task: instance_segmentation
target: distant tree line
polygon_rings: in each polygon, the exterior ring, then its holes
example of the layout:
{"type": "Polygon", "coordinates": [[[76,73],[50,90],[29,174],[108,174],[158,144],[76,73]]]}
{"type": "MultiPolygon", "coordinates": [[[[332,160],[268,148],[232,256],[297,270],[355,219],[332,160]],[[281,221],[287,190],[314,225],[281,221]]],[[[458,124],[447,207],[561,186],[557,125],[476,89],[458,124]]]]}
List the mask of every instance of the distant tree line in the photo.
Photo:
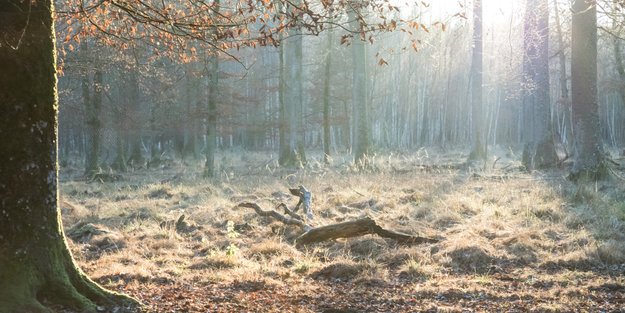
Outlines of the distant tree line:
{"type": "MultiPolygon", "coordinates": [[[[471,157],[479,159],[488,156],[487,147],[497,145],[523,150],[523,161],[528,168],[553,166],[559,159],[576,154],[574,98],[575,65],[593,63],[571,60],[576,46],[571,44],[572,22],[587,12],[575,13],[563,1],[526,0],[523,15],[511,14],[496,20],[480,17],[481,3],[475,0],[475,9],[465,12],[467,17],[426,24],[405,20],[399,11],[388,13],[393,20],[403,21],[402,31],[373,34],[358,31],[365,25],[382,22],[365,8],[355,6],[331,15],[337,27],[329,27],[318,36],[310,36],[305,28],[296,25],[287,32],[278,34],[281,45],[239,49],[227,55],[214,49],[195,47],[196,57],[177,59],[159,51],[153,44],[138,41],[122,54],[96,37],[88,37],[63,55],[64,73],[60,80],[61,102],[61,155],[64,160],[84,159],[86,173],[108,167],[122,171],[128,166],[141,167],[157,164],[162,156],[181,158],[208,158],[206,174],[212,176],[215,151],[221,149],[265,150],[272,153],[281,164],[291,166],[306,163],[306,151],[323,152],[328,162],[335,153],[348,151],[354,154],[356,162],[363,162],[368,156],[388,150],[410,151],[422,147],[471,148],[471,157]]],[[[597,85],[597,127],[602,147],[621,148],[625,141],[624,70],[621,47],[622,17],[620,4],[606,2],[600,9],[600,31],[597,37],[598,68],[597,85]]],[[[428,16],[433,21],[439,21],[434,5],[430,7],[414,7],[408,16],[428,16]]],[[[287,15],[293,7],[279,8],[287,15]]]]}

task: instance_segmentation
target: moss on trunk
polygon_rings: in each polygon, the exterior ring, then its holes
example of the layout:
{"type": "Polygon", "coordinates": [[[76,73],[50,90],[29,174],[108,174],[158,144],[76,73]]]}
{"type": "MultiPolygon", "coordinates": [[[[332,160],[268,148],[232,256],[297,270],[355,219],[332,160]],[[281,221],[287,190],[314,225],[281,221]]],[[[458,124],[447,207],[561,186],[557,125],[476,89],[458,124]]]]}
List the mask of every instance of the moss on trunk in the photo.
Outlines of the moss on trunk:
{"type": "Polygon", "coordinates": [[[51,0],[42,0],[34,4],[29,1],[9,3],[0,2],[0,58],[0,135],[3,139],[3,150],[0,156],[0,266],[0,313],[53,312],[48,306],[68,307],[85,312],[95,312],[99,304],[106,308],[132,306],[138,301],[106,290],[87,278],[77,267],[67,246],[62,229],[57,194],[57,105],[53,22],[52,18],[53,6],[51,0]]]}
{"type": "Polygon", "coordinates": [[[96,312],[98,307],[106,309],[114,307],[118,308],[118,312],[130,312],[136,307],[137,301],[129,297],[106,290],[91,280],[77,268],[63,238],[53,237],[54,239],[39,241],[19,252],[2,251],[0,262],[2,269],[0,273],[0,312],[10,313],[15,312],[53,312],[53,310],[45,305],[51,304],[55,307],[67,307],[83,312],[96,312]]]}

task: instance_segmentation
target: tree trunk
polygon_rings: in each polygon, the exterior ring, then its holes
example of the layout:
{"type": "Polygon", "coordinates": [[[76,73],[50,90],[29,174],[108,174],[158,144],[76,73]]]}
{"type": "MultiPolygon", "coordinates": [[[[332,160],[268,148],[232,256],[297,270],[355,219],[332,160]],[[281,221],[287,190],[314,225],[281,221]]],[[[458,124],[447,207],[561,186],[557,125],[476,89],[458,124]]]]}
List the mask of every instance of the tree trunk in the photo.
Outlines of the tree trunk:
{"type": "Polygon", "coordinates": [[[472,142],[471,151],[469,155],[469,160],[480,160],[485,159],[487,155],[486,148],[486,143],[484,139],[484,122],[482,89],[483,79],[483,53],[482,4],[482,0],[474,0],[473,15],[473,46],[471,72],[472,100],[472,126],[473,130],[472,135],[472,142]]]}
{"type": "Polygon", "coordinates": [[[571,104],[569,95],[567,74],[566,65],[566,59],[565,48],[562,29],[560,22],[560,18],[557,0],[553,0],[555,9],[555,15],[556,27],[559,49],[558,55],[560,71],[559,75],[560,91],[560,102],[564,115],[564,128],[559,135],[563,138],[563,142],[569,149],[573,148],[573,130],[571,116],[571,104]]]}
{"type": "MultiPolygon", "coordinates": [[[[613,48],[614,52],[616,69],[618,74],[621,85],[619,86],[618,91],[619,95],[621,99],[621,104],[625,106],[625,65],[623,61],[621,41],[623,39],[614,36],[613,41],[613,48]]],[[[613,22],[613,27],[620,32],[621,28],[615,18],[613,22]]],[[[616,11],[612,14],[618,14],[616,11]]]]}
{"type": "Polygon", "coordinates": [[[323,138],[324,160],[325,165],[330,163],[330,148],[331,140],[330,117],[330,87],[332,52],[332,47],[333,33],[332,29],[328,30],[326,51],[324,80],[323,99],[323,138]]]}
{"type": "MultiPolygon", "coordinates": [[[[284,44],[281,44],[279,48],[279,88],[278,92],[279,102],[279,162],[280,166],[287,166],[293,164],[295,159],[289,138],[290,132],[289,118],[290,114],[290,107],[287,107],[285,96],[286,96],[285,90],[286,86],[285,81],[285,62],[284,57],[285,53],[284,44]]],[[[281,41],[282,39],[282,33],[279,34],[281,41]]]]}
{"type": "Polygon", "coordinates": [[[207,177],[215,177],[215,157],[216,151],[217,129],[216,120],[217,122],[217,97],[219,78],[219,62],[217,54],[210,57],[210,71],[209,75],[210,79],[209,84],[208,109],[207,127],[206,132],[207,136],[205,169],[204,176],[207,177]]]}
{"type": "Polygon", "coordinates": [[[142,149],[141,134],[144,120],[143,115],[141,112],[141,93],[138,74],[134,71],[128,74],[129,79],[128,86],[130,88],[129,93],[129,102],[128,104],[131,112],[130,129],[130,156],[127,161],[131,168],[142,168],[145,164],[145,159],[143,156],[142,149]]]}
{"type": "MultiPolygon", "coordinates": [[[[102,81],[102,72],[98,69],[94,75],[93,88],[93,96],[92,98],[89,82],[90,82],[88,72],[83,77],[82,86],[83,100],[85,105],[86,117],[86,125],[88,141],[88,145],[86,153],[85,166],[85,176],[89,177],[98,171],[99,167],[98,160],[100,141],[100,133],[101,127],[100,120],[100,116],[102,97],[101,89],[102,81]]],[[[86,50],[86,44],[81,46],[86,50]]]]}
{"type": "Polygon", "coordinates": [[[187,122],[187,126],[185,128],[185,134],[183,154],[183,160],[190,156],[197,160],[196,146],[197,146],[198,121],[197,117],[198,109],[194,102],[199,103],[196,98],[199,87],[197,83],[197,79],[194,74],[194,67],[190,64],[186,64],[185,76],[186,80],[185,83],[186,90],[185,91],[185,97],[186,107],[185,122],[187,122]]]}
{"type": "MultiPolygon", "coordinates": [[[[364,40],[358,33],[353,37],[352,48],[353,71],[352,76],[353,81],[352,88],[352,99],[355,112],[351,112],[356,115],[354,121],[354,159],[356,163],[366,167],[367,156],[370,151],[370,136],[369,113],[367,97],[368,90],[367,85],[367,81],[369,78],[367,74],[366,49],[364,40]]],[[[352,27],[354,31],[360,31],[360,25],[356,17],[356,12],[352,10],[350,13],[350,21],[352,21],[352,27]]]]}
{"type": "MultiPolygon", "coordinates": [[[[217,51],[213,51],[213,55],[211,56],[209,61],[210,65],[209,82],[208,109],[207,123],[206,136],[207,134],[206,158],[204,172],[205,177],[215,177],[215,156],[216,152],[217,130],[216,122],[217,120],[217,102],[219,78],[219,61],[217,51]]],[[[215,14],[219,14],[219,0],[217,0],[216,3],[215,14]]]]}
{"type": "Polygon", "coordinates": [[[0,312],[12,313],[25,312],[53,312],[43,305],[43,301],[68,307],[85,312],[96,312],[96,305],[117,306],[124,302],[135,302],[131,299],[108,291],[89,279],[77,268],[65,240],[58,207],[57,150],[57,106],[53,22],[52,18],[53,6],[51,0],[40,0],[35,4],[29,1],[0,3],[0,82],[0,135],[3,139],[3,152],[0,156],[0,174],[4,181],[0,185],[0,202],[2,206],[0,213],[0,312]]]}
{"type": "MultiPolygon", "coordinates": [[[[303,86],[302,82],[303,66],[302,61],[303,51],[302,47],[303,43],[303,39],[298,26],[292,30],[293,36],[282,43],[285,45],[284,53],[284,74],[286,78],[283,81],[284,93],[284,109],[287,135],[286,138],[285,146],[281,153],[280,164],[284,166],[291,166],[304,164],[306,162],[304,150],[303,101],[303,86]]],[[[301,1],[295,1],[289,6],[299,5],[301,1]]],[[[297,10],[291,7],[287,7],[287,11],[297,10]]]]}
{"type": "Polygon", "coordinates": [[[126,152],[124,140],[124,136],[126,132],[124,129],[123,114],[120,112],[121,108],[117,108],[115,113],[116,135],[116,157],[112,163],[111,168],[117,171],[122,172],[127,172],[126,158],[125,154],[126,152]]]}
{"type": "Polygon", "coordinates": [[[523,115],[526,119],[524,125],[526,129],[524,158],[523,163],[528,170],[551,167],[555,166],[558,160],[553,139],[553,135],[551,119],[549,72],[549,53],[548,49],[549,29],[549,23],[548,0],[527,0],[524,27],[524,41],[523,74],[524,83],[523,94],[523,105],[527,114],[523,115]]]}
{"type": "Polygon", "coordinates": [[[572,93],[572,116],[575,136],[574,163],[571,173],[571,179],[587,178],[595,180],[601,178],[607,174],[606,165],[604,161],[605,156],[603,151],[598,108],[597,93],[597,13],[595,4],[590,4],[585,0],[575,0],[572,9],[573,13],[572,26],[572,54],[571,77],[572,93]]]}

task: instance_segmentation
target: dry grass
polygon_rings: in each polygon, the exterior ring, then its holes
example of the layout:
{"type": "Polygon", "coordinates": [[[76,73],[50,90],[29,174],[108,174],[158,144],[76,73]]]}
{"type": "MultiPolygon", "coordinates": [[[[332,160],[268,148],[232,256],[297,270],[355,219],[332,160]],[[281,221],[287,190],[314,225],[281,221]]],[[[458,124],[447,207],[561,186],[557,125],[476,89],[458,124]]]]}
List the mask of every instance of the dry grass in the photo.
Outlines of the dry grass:
{"type": "MultiPolygon", "coordinates": [[[[350,165],[346,158],[336,157],[332,166],[327,167],[318,162],[299,170],[283,169],[256,156],[221,158],[220,177],[212,181],[201,179],[200,163],[185,168],[185,174],[180,179],[167,180],[181,171],[182,165],[166,170],[154,170],[127,174],[122,181],[104,184],[83,182],[66,177],[61,185],[63,217],[67,229],[79,222],[95,223],[109,230],[108,234],[93,236],[70,244],[79,261],[90,275],[108,284],[157,283],[182,280],[208,284],[218,282],[261,282],[274,285],[296,285],[306,289],[325,282],[349,282],[359,284],[415,284],[415,290],[429,294],[455,294],[446,284],[450,282],[465,292],[498,292],[487,288],[497,284],[496,275],[515,273],[514,281],[529,277],[562,285],[572,277],[557,276],[603,270],[625,262],[625,210],[624,187],[615,185],[578,187],[565,180],[557,172],[529,174],[514,170],[465,170],[448,169],[430,164],[457,164],[458,155],[435,157],[421,152],[414,155],[395,155],[375,158],[373,170],[363,170],[350,165]],[[388,228],[408,233],[442,238],[438,244],[405,248],[389,240],[368,236],[325,243],[299,250],[291,242],[301,231],[295,227],[288,227],[247,210],[233,208],[240,201],[254,201],[266,209],[275,207],[280,201],[292,206],[298,201],[287,194],[287,187],[306,185],[313,193],[316,226],[370,216],[388,228]],[[196,225],[188,232],[180,232],[172,225],[183,213],[189,225],[196,225]]],[[[540,303],[538,311],[565,311],[571,307],[565,302],[540,303]]],[[[497,168],[515,168],[516,161],[503,159],[497,163],[497,168]]]]}

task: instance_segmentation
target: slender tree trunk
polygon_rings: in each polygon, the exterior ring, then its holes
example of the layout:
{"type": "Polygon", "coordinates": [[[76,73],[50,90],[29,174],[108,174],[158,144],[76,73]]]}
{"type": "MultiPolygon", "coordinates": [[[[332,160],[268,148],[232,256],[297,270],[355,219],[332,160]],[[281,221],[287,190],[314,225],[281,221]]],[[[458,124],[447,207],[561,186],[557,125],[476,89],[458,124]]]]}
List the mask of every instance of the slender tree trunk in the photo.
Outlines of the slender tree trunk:
{"type": "Polygon", "coordinates": [[[210,74],[208,104],[208,109],[207,128],[206,132],[207,138],[206,157],[204,177],[215,177],[215,161],[217,134],[217,102],[219,78],[219,62],[217,54],[210,57],[210,74]]]}
{"type": "MultiPolygon", "coordinates": [[[[356,163],[366,167],[367,156],[370,152],[370,137],[369,112],[367,96],[368,92],[367,83],[369,78],[367,74],[366,49],[364,38],[361,38],[359,34],[356,34],[352,43],[352,50],[353,70],[352,77],[353,81],[352,88],[352,99],[355,112],[354,127],[354,159],[356,163]]],[[[353,30],[359,30],[360,26],[356,17],[356,12],[350,10],[350,18],[353,30]]]]}
{"type": "Polygon", "coordinates": [[[589,4],[587,0],[575,0],[573,4],[572,37],[572,63],[571,67],[572,103],[572,115],[574,126],[575,140],[574,158],[575,162],[571,172],[571,178],[576,179],[580,178],[599,179],[607,174],[604,151],[603,150],[597,96],[597,13],[595,4],[589,4]]]}
{"type": "MultiPolygon", "coordinates": [[[[294,50],[295,63],[293,63],[292,74],[293,74],[292,79],[293,94],[295,97],[293,103],[295,107],[294,123],[296,132],[294,133],[295,139],[296,154],[298,162],[300,166],[307,163],[305,150],[306,138],[306,132],[304,115],[305,113],[303,91],[303,38],[301,34],[301,30],[298,30],[299,35],[295,37],[294,50]]],[[[301,2],[297,2],[299,6],[301,2]]]]}
{"type": "MultiPolygon", "coordinates": [[[[613,39],[613,48],[614,52],[616,69],[619,76],[619,79],[621,83],[621,86],[619,86],[618,91],[621,101],[621,105],[625,106],[625,66],[623,61],[622,48],[621,38],[615,37],[613,39]]],[[[613,27],[620,33],[621,28],[618,24],[616,18],[613,22],[613,27]]],[[[615,7],[619,5],[618,3],[613,4],[615,7]]],[[[614,14],[618,14],[618,12],[614,12],[614,14]]]]}
{"type": "MultiPolygon", "coordinates": [[[[113,108],[113,115],[115,127],[116,137],[115,148],[116,152],[116,156],[114,160],[111,165],[111,168],[117,171],[122,172],[126,172],[127,170],[125,141],[124,138],[127,137],[127,126],[126,117],[124,113],[126,108],[118,105],[113,108]]],[[[111,104],[114,106],[116,104],[111,104]]]]}
{"type": "Polygon", "coordinates": [[[485,159],[487,155],[486,144],[484,137],[484,106],[482,93],[483,75],[483,52],[482,5],[482,0],[474,0],[473,15],[473,46],[471,72],[471,78],[472,108],[471,112],[472,122],[472,142],[471,151],[469,155],[469,160],[478,160],[485,159]]]}
{"type": "Polygon", "coordinates": [[[130,145],[130,156],[127,161],[132,168],[139,168],[145,166],[145,159],[142,152],[142,143],[141,136],[144,117],[141,113],[141,93],[139,83],[139,78],[136,72],[129,73],[129,88],[130,86],[129,95],[129,104],[131,111],[132,120],[130,122],[130,139],[129,137],[130,145]]]}
{"type": "MultiPolygon", "coordinates": [[[[214,177],[216,173],[215,168],[215,161],[217,134],[217,103],[219,79],[219,61],[217,51],[214,51],[214,53],[210,58],[209,62],[210,66],[209,80],[208,110],[207,125],[206,136],[207,134],[206,157],[204,175],[206,177],[214,177]]],[[[219,1],[217,1],[217,7],[216,12],[219,12],[219,1]]]]}
{"type": "Polygon", "coordinates": [[[66,306],[82,312],[96,312],[96,304],[110,307],[130,299],[107,291],[89,279],[77,267],[65,240],[58,205],[57,116],[56,71],[53,21],[52,17],[53,5],[50,0],[40,0],[35,4],[29,1],[0,3],[0,89],[0,135],[3,139],[3,151],[0,155],[0,175],[3,179],[0,185],[0,261],[0,312],[12,313],[29,312],[53,312],[44,306],[44,302],[66,306]]]}
{"type": "MultiPolygon", "coordinates": [[[[85,105],[86,119],[87,141],[88,145],[86,153],[85,166],[85,176],[89,176],[98,171],[98,162],[100,131],[100,115],[101,93],[97,96],[96,95],[98,84],[101,84],[102,76],[101,71],[97,71],[94,77],[93,87],[94,94],[92,98],[91,93],[89,74],[86,72],[82,79],[82,88],[83,100],[85,105]],[[97,82],[98,78],[101,82],[97,82]]],[[[86,44],[80,46],[86,50],[86,44]]]]}
{"type": "MultiPolygon", "coordinates": [[[[290,107],[287,107],[285,99],[285,90],[286,86],[285,81],[285,64],[284,57],[285,53],[284,44],[281,44],[279,48],[279,88],[278,92],[279,102],[279,164],[282,166],[287,166],[294,163],[294,157],[292,148],[290,145],[290,117],[290,107]]],[[[280,40],[282,40],[282,33],[280,33],[280,40]]]]}
{"type": "MultiPolygon", "coordinates": [[[[302,62],[303,50],[302,48],[303,40],[300,29],[296,27],[292,30],[293,36],[283,42],[284,46],[284,71],[285,79],[283,80],[284,94],[284,106],[285,124],[287,136],[284,148],[281,152],[280,165],[287,166],[301,165],[306,163],[304,146],[303,103],[303,87],[302,80],[303,66],[302,62]]],[[[291,7],[286,7],[287,11],[292,11],[297,9],[291,7]]],[[[292,5],[299,5],[301,1],[294,1],[292,5]]]]}
{"type": "Polygon", "coordinates": [[[559,50],[558,55],[560,71],[559,75],[560,91],[560,104],[564,113],[564,131],[559,136],[566,138],[563,141],[570,151],[573,146],[574,141],[573,138],[573,130],[571,112],[571,103],[569,95],[567,74],[566,65],[566,59],[565,48],[562,29],[560,19],[560,15],[557,0],[553,0],[555,9],[555,15],[556,27],[559,50]]]}
{"type": "Polygon", "coordinates": [[[328,29],[326,51],[324,80],[323,99],[323,138],[324,160],[326,164],[330,164],[330,152],[331,137],[330,118],[330,90],[332,51],[333,32],[331,28],[329,31],[328,29]]]}
{"type": "Polygon", "coordinates": [[[187,64],[185,74],[186,81],[185,82],[185,99],[186,109],[185,120],[188,124],[185,128],[185,136],[183,152],[183,160],[190,156],[197,160],[196,146],[197,146],[198,121],[197,114],[199,112],[197,106],[198,101],[196,100],[197,95],[196,90],[198,90],[197,79],[193,74],[194,70],[193,66],[191,64],[187,64]]]}

